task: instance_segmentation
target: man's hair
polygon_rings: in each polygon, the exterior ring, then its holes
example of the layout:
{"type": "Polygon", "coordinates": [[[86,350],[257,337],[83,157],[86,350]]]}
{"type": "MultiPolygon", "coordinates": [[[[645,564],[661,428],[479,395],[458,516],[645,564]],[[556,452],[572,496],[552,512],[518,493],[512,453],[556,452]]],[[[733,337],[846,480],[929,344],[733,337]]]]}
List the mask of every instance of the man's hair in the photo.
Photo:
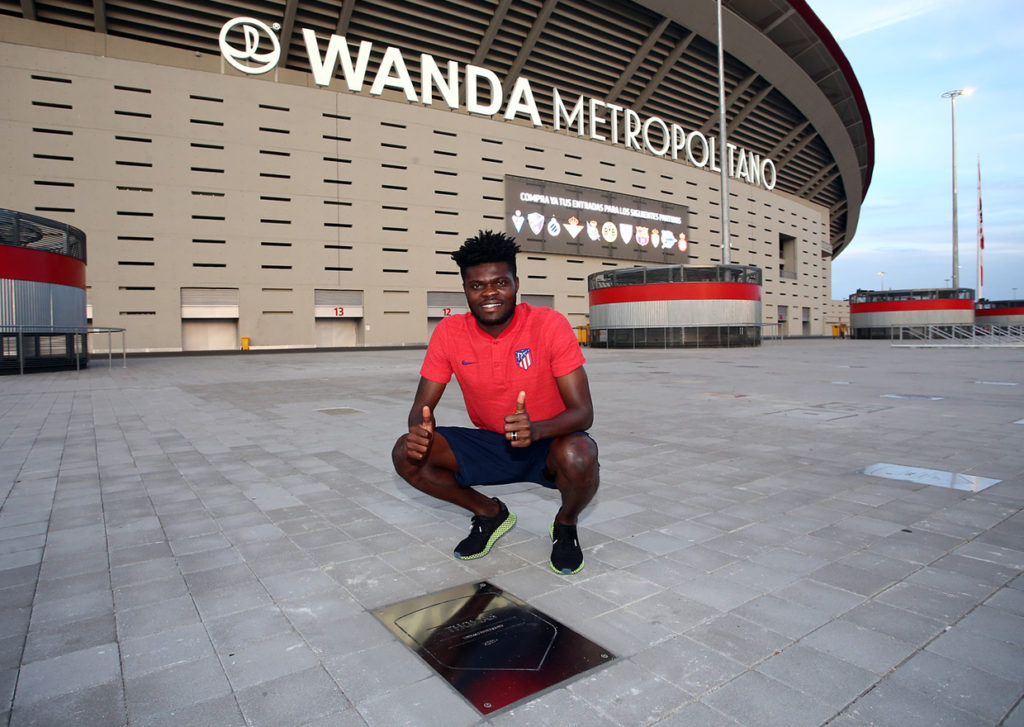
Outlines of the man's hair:
{"type": "Polygon", "coordinates": [[[479,230],[476,236],[467,238],[459,249],[452,253],[451,257],[459,267],[462,278],[465,280],[467,268],[486,263],[508,263],[513,276],[517,276],[516,261],[516,254],[521,250],[513,238],[501,232],[479,230]]]}

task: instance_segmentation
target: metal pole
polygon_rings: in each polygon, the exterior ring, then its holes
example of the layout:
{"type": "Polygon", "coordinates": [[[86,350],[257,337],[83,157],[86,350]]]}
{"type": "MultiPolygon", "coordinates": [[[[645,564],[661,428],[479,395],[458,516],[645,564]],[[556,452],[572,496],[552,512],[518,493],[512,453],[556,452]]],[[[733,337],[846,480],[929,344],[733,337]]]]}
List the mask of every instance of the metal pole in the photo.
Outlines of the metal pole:
{"type": "Polygon", "coordinates": [[[719,116],[719,153],[721,197],[722,249],[722,264],[731,264],[729,223],[728,170],[729,158],[727,144],[724,72],[724,62],[722,20],[722,0],[717,0],[717,33],[719,116]]]}
{"type": "Polygon", "coordinates": [[[955,100],[958,93],[951,95],[952,158],[952,278],[952,287],[955,289],[959,288],[958,241],[958,222],[957,199],[958,195],[957,174],[956,129],[955,100]]]}

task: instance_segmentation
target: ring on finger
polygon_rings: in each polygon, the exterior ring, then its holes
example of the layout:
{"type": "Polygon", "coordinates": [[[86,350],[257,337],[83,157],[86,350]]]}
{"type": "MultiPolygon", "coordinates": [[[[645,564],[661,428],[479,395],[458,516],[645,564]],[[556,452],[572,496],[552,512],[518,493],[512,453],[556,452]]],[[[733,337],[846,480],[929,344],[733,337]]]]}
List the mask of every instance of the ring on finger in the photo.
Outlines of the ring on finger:
{"type": "Polygon", "coordinates": [[[511,433],[511,438],[510,436],[511,441],[517,441],[518,437],[518,433],[514,431],[512,432],[511,433]]]}

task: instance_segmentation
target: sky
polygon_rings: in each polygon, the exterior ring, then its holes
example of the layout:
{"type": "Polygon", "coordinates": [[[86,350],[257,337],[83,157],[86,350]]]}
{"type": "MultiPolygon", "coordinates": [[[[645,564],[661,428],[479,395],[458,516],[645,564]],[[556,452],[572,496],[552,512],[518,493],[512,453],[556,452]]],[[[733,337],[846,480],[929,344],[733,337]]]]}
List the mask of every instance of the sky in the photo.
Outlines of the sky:
{"type": "Polygon", "coordinates": [[[834,36],[850,63],[865,96],[875,136],[875,168],[852,243],[832,263],[832,298],[844,299],[858,289],[949,287],[953,264],[952,221],[952,137],[951,102],[942,92],[974,87],[974,94],[956,99],[956,127],[960,287],[977,289],[978,164],[980,160],[983,209],[984,253],[983,297],[993,300],[1024,299],[1024,2],[1017,0],[808,0],[810,6],[834,36]]]}

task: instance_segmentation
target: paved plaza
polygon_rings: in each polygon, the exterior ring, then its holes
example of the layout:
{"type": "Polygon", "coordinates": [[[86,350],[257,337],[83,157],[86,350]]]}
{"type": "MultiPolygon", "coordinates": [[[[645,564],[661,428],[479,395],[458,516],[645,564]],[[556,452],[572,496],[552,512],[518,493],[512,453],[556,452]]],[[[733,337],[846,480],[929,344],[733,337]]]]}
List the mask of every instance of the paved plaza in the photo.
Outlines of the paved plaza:
{"type": "MultiPolygon", "coordinates": [[[[491,487],[518,515],[518,524],[484,559],[459,562],[450,552],[470,527],[467,514],[418,494],[393,475],[389,451],[405,425],[424,351],[411,349],[130,358],[126,368],[99,358],[87,370],[0,378],[0,724],[54,726],[271,727],[537,725],[704,727],[1024,726],[1024,349],[896,349],[885,342],[820,339],[770,342],[756,349],[586,350],[602,464],[602,489],[579,523],[587,566],[575,577],[550,571],[548,531],[558,494],[532,484],[491,487]],[[517,705],[484,717],[378,621],[371,611],[406,599],[485,579],[614,652],[616,660],[517,705]],[[941,485],[991,481],[999,482],[977,493],[941,485]]],[[[438,424],[468,424],[454,381],[436,413],[438,424]]]]}

